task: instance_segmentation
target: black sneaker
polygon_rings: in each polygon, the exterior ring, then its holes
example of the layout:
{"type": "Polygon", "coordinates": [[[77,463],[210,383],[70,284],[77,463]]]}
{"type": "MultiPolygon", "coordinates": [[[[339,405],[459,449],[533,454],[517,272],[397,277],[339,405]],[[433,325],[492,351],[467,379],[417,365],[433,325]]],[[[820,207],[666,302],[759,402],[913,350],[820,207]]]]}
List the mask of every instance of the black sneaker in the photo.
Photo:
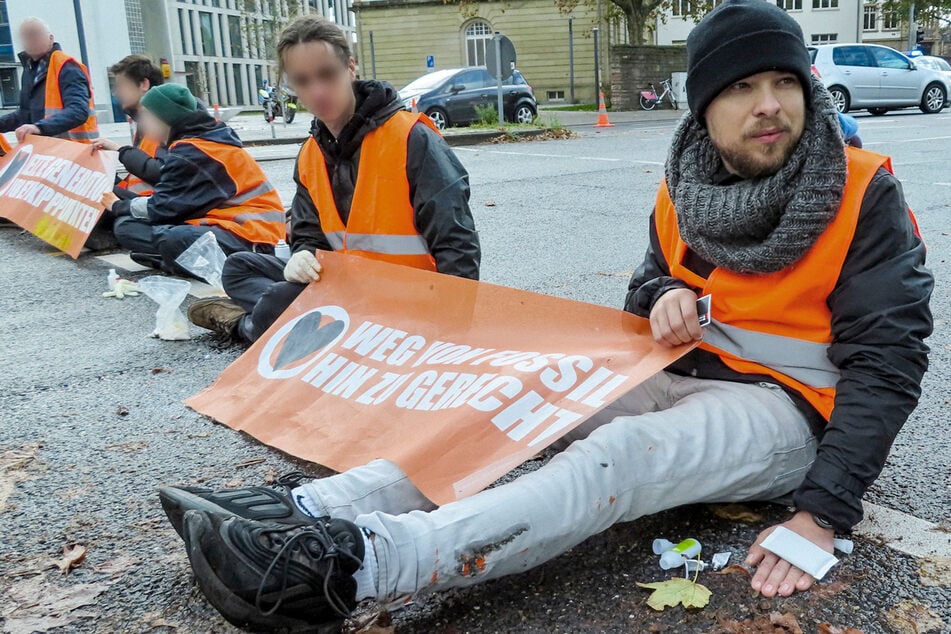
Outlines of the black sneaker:
{"type": "Polygon", "coordinates": [[[142,266],[158,270],[162,270],[163,259],[161,255],[148,253],[136,252],[132,252],[128,255],[134,262],[142,266]]]}
{"type": "Polygon", "coordinates": [[[360,529],[347,520],[329,519],[298,525],[259,522],[222,514],[191,510],[184,515],[184,535],[188,554],[198,586],[211,604],[232,624],[257,630],[291,632],[336,631],[356,606],[356,582],[352,575],[363,565],[364,539],[360,529]]]}
{"type": "Polygon", "coordinates": [[[233,489],[223,489],[217,490],[199,487],[180,487],[172,486],[159,488],[159,495],[162,506],[170,522],[178,534],[183,537],[183,517],[188,510],[195,510],[238,516],[247,519],[265,522],[275,522],[297,525],[315,522],[317,519],[301,511],[291,498],[291,491],[301,484],[315,478],[299,472],[294,472],[280,477],[271,487],[258,486],[233,489]]]}

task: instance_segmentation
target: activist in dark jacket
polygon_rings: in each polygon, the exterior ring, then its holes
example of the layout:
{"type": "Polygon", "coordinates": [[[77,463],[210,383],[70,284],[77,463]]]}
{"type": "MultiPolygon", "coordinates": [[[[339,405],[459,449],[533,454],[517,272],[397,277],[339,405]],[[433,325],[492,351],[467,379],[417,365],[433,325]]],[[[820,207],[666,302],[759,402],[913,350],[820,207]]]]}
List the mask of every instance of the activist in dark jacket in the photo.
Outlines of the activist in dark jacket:
{"type": "Polygon", "coordinates": [[[120,201],[111,191],[102,201],[115,217],[114,233],[120,245],[131,250],[136,261],[179,274],[190,274],[174,262],[203,233],[212,232],[225,254],[256,249],[268,251],[285,235],[284,211],[278,195],[259,166],[243,147],[240,140],[231,128],[215,120],[202,109],[197,109],[197,102],[183,85],[165,84],[149,90],[142,100],[142,121],[147,135],[165,141],[168,146],[160,177],[151,195],[120,201]]]}
{"type": "Polygon", "coordinates": [[[652,249],[632,282],[628,308],[647,318],[654,341],[689,357],[639,383],[566,435],[572,444],[542,467],[493,488],[435,507],[396,463],[399,450],[323,479],[286,481],[286,489],[258,487],[224,490],[166,487],[159,494],[172,525],[184,536],[199,588],[225,618],[259,628],[326,626],[340,622],[364,599],[380,600],[469,586],[529,570],[612,526],[686,504],[776,499],[793,491],[799,508],[784,520],[763,528],[744,560],[756,569],[749,584],[766,598],[806,591],[834,565],[835,531],[847,531],[861,517],[860,496],[877,476],[896,432],[915,406],[927,361],[932,275],[924,266],[925,250],[886,156],[845,146],[830,92],[811,74],[811,58],[798,23],[775,4],[754,0],[724,0],[692,30],[687,40],[689,109],[675,131],[654,208],[652,249]],[[291,585],[309,594],[307,603],[254,605],[249,597],[281,592],[291,585]],[[310,552],[295,559],[293,574],[273,574],[288,550],[303,543],[310,552]],[[809,420],[822,416],[821,440],[809,420]],[[701,295],[711,308],[698,314],[701,295]]]}
{"type": "Polygon", "coordinates": [[[87,142],[95,137],[95,113],[91,111],[91,87],[86,72],[79,62],[67,55],[65,63],[53,65],[58,71],[56,78],[48,76],[52,56],[56,53],[63,55],[61,46],[55,42],[46,25],[37,19],[29,19],[20,26],[20,36],[26,49],[18,54],[22,67],[19,109],[0,117],[0,132],[16,131],[19,142],[28,133],[54,137],[68,137],[70,132],[87,127],[92,129],[76,133],[85,137],[75,139],[87,142]],[[57,85],[49,87],[50,94],[58,94],[61,104],[47,104],[48,81],[55,81],[57,85]]]}
{"type": "Polygon", "coordinates": [[[290,259],[286,264],[277,258],[255,254],[235,254],[226,261],[222,282],[231,300],[215,299],[194,303],[188,313],[195,324],[246,341],[255,341],[291,303],[309,282],[319,279],[320,266],[315,259],[315,250],[335,250],[472,279],[479,276],[480,246],[469,206],[468,174],[428,119],[405,112],[395,90],[388,83],[356,80],[348,46],[337,28],[316,18],[305,18],[288,28],[281,52],[286,53],[300,42],[321,41],[333,45],[324,55],[285,64],[290,82],[307,73],[333,78],[332,96],[312,95],[307,89],[297,91],[306,106],[318,115],[294,169],[297,191],[290,212],[290,259]]]}

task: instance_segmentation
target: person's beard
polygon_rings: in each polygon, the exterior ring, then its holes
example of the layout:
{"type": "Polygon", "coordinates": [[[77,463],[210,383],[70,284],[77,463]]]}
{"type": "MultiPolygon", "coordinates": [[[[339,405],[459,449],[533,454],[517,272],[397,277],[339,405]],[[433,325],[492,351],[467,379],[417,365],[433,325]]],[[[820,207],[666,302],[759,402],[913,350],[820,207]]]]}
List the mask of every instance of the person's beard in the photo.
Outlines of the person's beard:
{"type": "Polygon", "coordinates": [[[746,179],[762,178],[773,175],[784,166],[795,150],[802,135],[801,131],[795,134],[789,121],[776,117],[758,122],[756,126],[744,132],[740,142],[732,145],[720,144],[713,138],[714,144],[722,160],[739,176],[746,179]],[[769,144],[758,144],[754,139],[757,134],[771,129],[780,129],[786,133],[782,140],[769,144]]]}

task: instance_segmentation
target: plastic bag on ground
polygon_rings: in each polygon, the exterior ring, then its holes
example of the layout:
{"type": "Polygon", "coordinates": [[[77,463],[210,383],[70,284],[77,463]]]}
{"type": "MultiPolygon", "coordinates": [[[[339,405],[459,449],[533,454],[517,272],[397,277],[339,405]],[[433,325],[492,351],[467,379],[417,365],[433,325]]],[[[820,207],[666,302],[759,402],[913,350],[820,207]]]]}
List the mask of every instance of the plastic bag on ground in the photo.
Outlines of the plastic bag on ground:
{"type": "Polygon", "coordinates": [[[175,260],[177,264],[197,277],[217,289],[223,290],[221,278],[226,255],[219,245],[213,232],[209,231],[202,235],[175,260]]]}
{"type": "Polygon", "coordinates": [[[191,288],[191,283],[185,280],[160,276],[148,276],[138,281],[138,288],[147,296],[158,304],[155,329],[151,336],[166,340],[185,340],[190,339],[188,323],[180,308],[191,288]]]}

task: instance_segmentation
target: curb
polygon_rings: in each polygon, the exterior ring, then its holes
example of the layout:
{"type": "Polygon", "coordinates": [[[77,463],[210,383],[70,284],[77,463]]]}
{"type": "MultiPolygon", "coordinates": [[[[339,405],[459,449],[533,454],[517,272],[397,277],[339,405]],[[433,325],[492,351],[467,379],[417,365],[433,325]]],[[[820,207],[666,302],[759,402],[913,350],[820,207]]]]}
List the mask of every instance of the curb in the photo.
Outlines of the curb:
{"type": "MultiPolygon", "coordinates": [[[[504,134],[505,132],[499,130],[467,131],[444,134],[445,141],[451,146],[462,146],[475,145],[488,142],[504,134]]],[[[243,141],[244,147],[257,147],[277,145],[301,145],[310,137],[300,137],[268,138],[243,141]]],[[[530,138],[540,136],[548,131],[548,128],[538,128],[516,132],[517,137],[530,138]]]]}

